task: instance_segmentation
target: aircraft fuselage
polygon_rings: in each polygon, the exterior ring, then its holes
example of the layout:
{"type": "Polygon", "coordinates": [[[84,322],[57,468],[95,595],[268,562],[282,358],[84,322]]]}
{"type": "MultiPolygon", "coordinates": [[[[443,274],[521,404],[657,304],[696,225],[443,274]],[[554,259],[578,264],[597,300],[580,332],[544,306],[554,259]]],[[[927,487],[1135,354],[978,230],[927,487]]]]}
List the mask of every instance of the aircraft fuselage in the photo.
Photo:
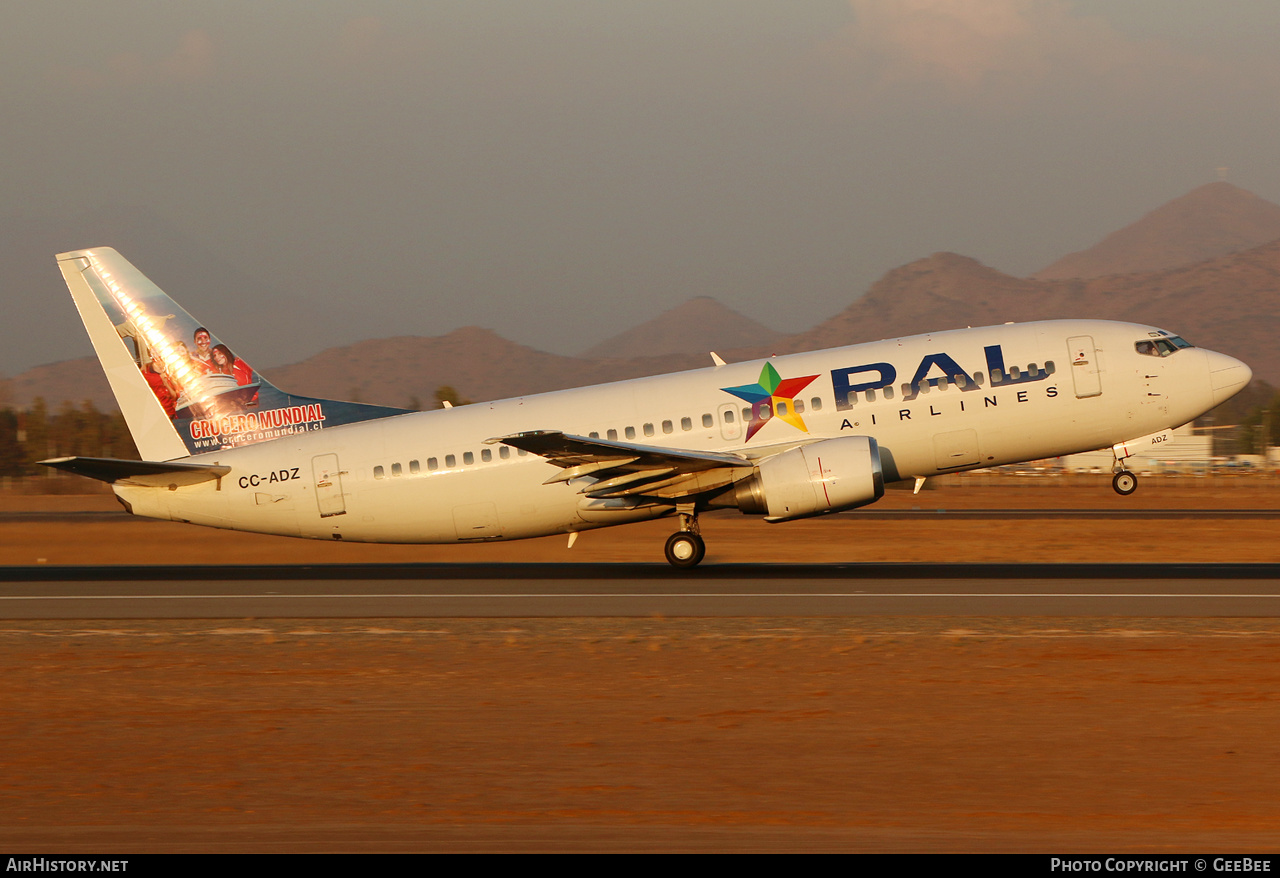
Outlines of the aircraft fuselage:
{"type": "MultiPolygon", "coordinates": [[[[523,538],[578,531],[656,517],[677,511],[672,503],[643,498],[592,499],[582,492],[597,481],[590,474],[548,483],[562,469],[533,453],[486,439],[542,430],[682,451],[729,452],[757,461],[818,440],[870,435],[878,443],[884,481],[930,476],[1093,450],[1184,424],[1233,394],[1250,379],[1248,367],[1222,354],[1188,346],[1164,357],[1139,353],[1138,343],[1169,336],[1153,327],[1108,321],[1064,320],[959,330],[882,341],[318,429],[324,412],[301,413],[298,426],[281,420],[256,424],[261,441],[240,447],[218,447],[188,460],[231,467],[223,478],[186,486],[148,487],[116,482],[115,493],[138,515],[217,527],[312,538],[395,543],[436,543],[523,538]]],[[[217,445],[220,425],[196,419],[179,426],[217,445]]],[[[725,495],[708,506],[734,505],[725,495]]]]}

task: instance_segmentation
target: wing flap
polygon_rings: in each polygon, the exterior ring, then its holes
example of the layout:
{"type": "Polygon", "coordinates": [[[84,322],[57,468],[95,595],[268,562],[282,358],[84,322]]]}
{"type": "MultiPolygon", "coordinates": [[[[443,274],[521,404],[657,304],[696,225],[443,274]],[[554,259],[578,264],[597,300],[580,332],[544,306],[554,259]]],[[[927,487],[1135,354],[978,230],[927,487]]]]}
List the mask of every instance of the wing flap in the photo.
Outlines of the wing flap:
{"type": "Polygon", "coordinates": [[[737,470],[725,467],[717,469],[681,474],[665,478],[660,477],[639,485],[629,484],[600,491],[593,486],[583,491],[590,499],[602,499],[638,496],[659,497],[672,500],[695,496],[725,487],[733,483],[736,479],[737,470]]]}
{"type": "Polygon", "coordinates": [[[504,444],[534,453],[563,468],[590,466],[592,472],[615,468],[625,471],[636,471],[671,466],[685,472],[689,472],[726,466],[737,467],[749,467],[754,465],[750,460],[735,454],[716,452],[703,452],[644,445],[579,436],[558,431],[543,430],[520,433],[486,440],[486,444],[504,444]],[[613,466],[594,466],[611,461],[613,466]]]}
{"type": "Polygon", "coordinates": [[[754,462],[735,453],[703,452],[643,445],[579,436],[558,431],[533,431],[488,439],[487,444],[506,444],[540,456],[564,470],[545,481],[546,485],[588,476],[596,481],[579,491],[592,500],[629,497],[683,498],[722,488],[735,480],[743,469],[754,468],[754,462]]]}

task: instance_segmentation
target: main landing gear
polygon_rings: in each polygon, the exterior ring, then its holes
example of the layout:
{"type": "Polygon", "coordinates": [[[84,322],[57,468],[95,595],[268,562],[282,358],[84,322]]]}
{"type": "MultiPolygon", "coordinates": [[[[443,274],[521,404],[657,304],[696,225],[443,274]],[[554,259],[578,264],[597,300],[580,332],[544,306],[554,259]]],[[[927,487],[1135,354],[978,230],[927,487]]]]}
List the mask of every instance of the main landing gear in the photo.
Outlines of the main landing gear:
{"type": "Polygon", "coordinates": [[[665,555],[668,562],[678,568],[692,568],[699,564],[705,556],[705,544],[701,536],[696,513],[680,511],[681,530],[671,535],[665,543],[665,555]]]}
{"type": "Polygon", "coordinates": [[[1119,494],[1123,496],[1131,495],[1137,489],[1137,476],[1133,473],[1122,468],[1115,471],[1113,478],[1113,489],[1119,494]]]}

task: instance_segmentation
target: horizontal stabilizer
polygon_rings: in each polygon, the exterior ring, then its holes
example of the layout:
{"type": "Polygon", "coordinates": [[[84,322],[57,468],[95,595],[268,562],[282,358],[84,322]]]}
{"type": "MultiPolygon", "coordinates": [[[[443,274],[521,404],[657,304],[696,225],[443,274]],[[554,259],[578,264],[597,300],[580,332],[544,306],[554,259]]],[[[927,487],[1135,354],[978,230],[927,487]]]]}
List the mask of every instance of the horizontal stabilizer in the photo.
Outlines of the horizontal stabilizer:
{"type": "Polygon", "coordinates": [[[219,479],[231,471],[229,466],[82,457],[65,457],[39,461],[43,465],[105,482],[150,487],[186,486],[219,479]]]}

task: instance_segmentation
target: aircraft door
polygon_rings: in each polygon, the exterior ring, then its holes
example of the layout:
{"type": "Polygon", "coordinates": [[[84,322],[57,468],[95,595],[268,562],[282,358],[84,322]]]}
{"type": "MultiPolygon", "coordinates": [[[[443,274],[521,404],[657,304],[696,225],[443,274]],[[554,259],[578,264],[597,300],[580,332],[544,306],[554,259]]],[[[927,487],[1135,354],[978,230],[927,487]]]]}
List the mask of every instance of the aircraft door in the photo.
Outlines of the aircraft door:
{"type": "Polygon", "coordinates": [[[1078,336],[1067,339],[1076,398],[1096,397],[1102,394],[1097,351],[1091,336],[1078,336]]]}
{"type": "Polygon", "coordinates": [[[345,514],[346,510],[341,478],[344,473],[340,470],[336,453],[313,456],[313,474],[320,518],[345,514]]]}
{"type": "Polygon", "coordinates": [[[733,403],[720,405],[717,411],[717,416],[720,423],[722,437],[727,440],[735,440],[741,436],[741,413],[733,403]]]}

